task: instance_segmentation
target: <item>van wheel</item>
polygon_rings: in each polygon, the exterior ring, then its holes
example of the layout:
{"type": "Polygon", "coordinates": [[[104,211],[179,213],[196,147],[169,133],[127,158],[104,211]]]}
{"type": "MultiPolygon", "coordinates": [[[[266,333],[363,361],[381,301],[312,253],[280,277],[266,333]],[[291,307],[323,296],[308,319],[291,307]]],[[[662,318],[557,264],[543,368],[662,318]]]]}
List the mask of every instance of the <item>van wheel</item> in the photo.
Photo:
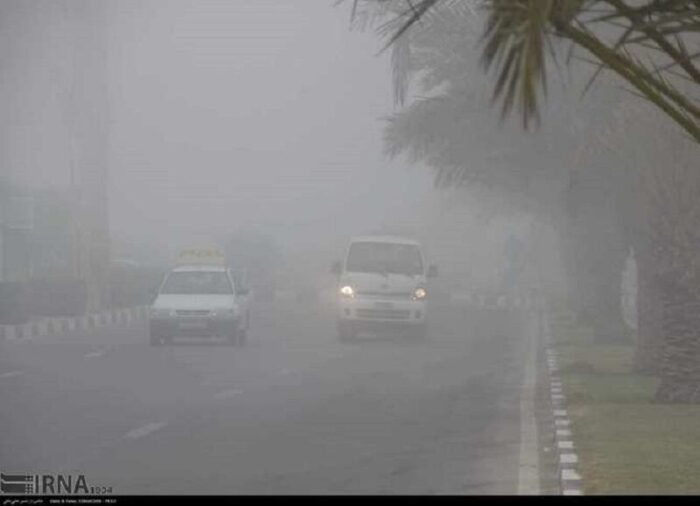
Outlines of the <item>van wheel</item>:
{"type": "Polygon", "coordinates": [[[414,340],[419,341],[426,340],[427,336],[427,324],[422,324],[417,326],[413,329],[411,329],[411,336],[414,340]]]}
{"type": "Polygon", "coordinates": [[[341,342],[349,342],[355,340],[357,333],[355,329],[353,328],[351,324],[347,323],[338,323],[338,337],[341,342]]]}

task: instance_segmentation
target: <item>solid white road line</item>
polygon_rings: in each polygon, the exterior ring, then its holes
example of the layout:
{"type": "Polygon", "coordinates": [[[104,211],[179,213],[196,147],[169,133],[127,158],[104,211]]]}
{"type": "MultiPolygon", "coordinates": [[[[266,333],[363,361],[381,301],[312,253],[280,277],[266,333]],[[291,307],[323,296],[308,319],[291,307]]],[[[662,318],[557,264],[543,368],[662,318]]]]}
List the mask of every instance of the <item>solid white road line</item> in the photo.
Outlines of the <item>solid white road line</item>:
{"type": "Polygon", "coordinates": [[[534,400],[535,396],[536,372],[536,349],[533,335],[528,338],[527,361],[525,367],[520,399],[520,446],[518,476],[518,486],[517,491],[518,495],[536,495],[540,493],[539,483],[538,450],[539,446],[535,416],[534,400]]]}
{"type": "Polygon", "coordinates": [[[134,429],[126,434],[124,437],[126,439],[136,439],[141,438],[158,430],[166,426],[166,422],[152,422],[141,427],[134,429]]]}

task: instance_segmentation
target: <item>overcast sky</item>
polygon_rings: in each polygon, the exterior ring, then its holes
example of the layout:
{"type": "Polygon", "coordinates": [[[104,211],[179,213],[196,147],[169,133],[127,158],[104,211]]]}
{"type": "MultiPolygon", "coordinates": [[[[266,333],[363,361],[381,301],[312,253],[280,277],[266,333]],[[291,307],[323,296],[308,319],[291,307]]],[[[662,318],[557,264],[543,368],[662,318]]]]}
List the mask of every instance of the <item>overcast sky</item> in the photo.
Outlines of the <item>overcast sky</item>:
{"type": "Polygon", "coordinates": [[[380,45],[373,33],[349,32],[350,4],[333,7],[332,0],[240,0],[140,1],[115,2],[111,19],[112,124],[111,189],[112,228],[116,235],[138,237],[155,235],[179,243],[194,242],[240,227],[259,227],[271,231],[287,243],[363,233],[387,221],[406,221],[405,212],[414,213],[432,193],[430,176],[426,170],[389,162],[382,154],[381,117],[393,112],[388,55],[377,57],[380,45]]]}

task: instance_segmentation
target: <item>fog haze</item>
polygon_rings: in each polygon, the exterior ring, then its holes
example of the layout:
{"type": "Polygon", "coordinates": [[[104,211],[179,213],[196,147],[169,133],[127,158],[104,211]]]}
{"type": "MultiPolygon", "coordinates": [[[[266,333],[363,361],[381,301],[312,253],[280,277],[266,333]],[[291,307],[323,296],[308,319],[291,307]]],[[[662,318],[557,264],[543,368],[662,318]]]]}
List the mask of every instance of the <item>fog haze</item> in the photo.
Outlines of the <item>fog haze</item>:
{"type": "Polygon", "coordinates": [[[349,12],[323,0],[290,3],[286,1],[234,2],[209,0],[202,2],[127,2],[112,6],[118,13],[111,24],[112,118],[111,196],[112,226],[115,234],[144,238],[153,235],[169,240],[199,241],[240,228],[265,228],[285,241],[313,241],[320,235],[351,235],[409,211],[430,192],[430,174],[387,161],[381,147],[381,117],[391,112],[393,103],[387,72],[389,58],[375,56],[379,47],[371,33],[349,32],[349,12]]]}

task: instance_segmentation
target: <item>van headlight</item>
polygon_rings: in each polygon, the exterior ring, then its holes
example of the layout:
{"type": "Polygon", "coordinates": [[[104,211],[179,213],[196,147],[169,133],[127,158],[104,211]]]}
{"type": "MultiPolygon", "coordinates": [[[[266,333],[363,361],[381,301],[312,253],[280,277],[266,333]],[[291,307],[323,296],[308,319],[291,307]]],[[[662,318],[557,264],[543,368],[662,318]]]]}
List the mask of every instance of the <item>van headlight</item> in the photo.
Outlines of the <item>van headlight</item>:
{"type": "Polygon", "coordinates": [[[345,285],[340,288],[340,293],[343,297],[348,298],[353,298],[355,294],[354,290],[351,286],[347,285],[345,285]]]}
{"type": "Polygon", "coordinates": [[[425,288],[421,287],[414,289],[413,298],[415,300],[422,300],[426,298],[427,296],[427,292],[425,288]]]}

